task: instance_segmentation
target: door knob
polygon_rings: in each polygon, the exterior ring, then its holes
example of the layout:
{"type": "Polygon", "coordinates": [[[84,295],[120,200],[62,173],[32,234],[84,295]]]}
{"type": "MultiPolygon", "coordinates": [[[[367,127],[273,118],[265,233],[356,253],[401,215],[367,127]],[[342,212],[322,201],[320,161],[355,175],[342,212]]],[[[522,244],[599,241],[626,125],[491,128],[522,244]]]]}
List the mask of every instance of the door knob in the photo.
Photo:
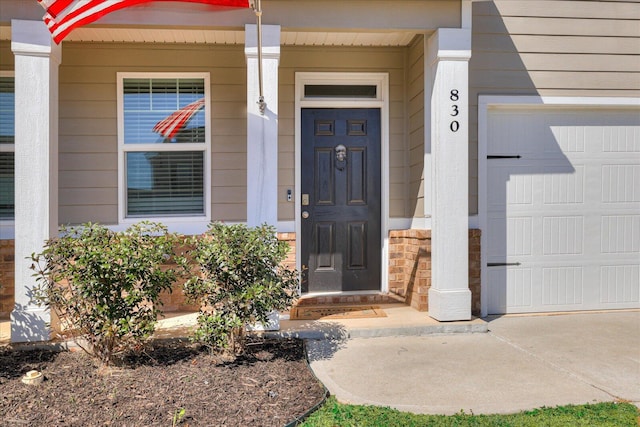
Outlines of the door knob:
{"type": "Polygon", "coordinates": [[[301,215],[303,219],[305,219],[309,218],[310,215],[308,211],[303,211],[301,215]]]}

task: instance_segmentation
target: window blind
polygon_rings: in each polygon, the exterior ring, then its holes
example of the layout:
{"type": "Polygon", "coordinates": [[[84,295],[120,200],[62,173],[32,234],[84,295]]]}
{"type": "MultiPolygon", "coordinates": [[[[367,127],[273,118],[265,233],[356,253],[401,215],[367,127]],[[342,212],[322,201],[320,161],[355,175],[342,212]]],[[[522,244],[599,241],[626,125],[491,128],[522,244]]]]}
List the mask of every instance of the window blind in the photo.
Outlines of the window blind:
{"type": "Polygon", "coordinates": [[[200,151],[185,151],[183,152],[129,152],[126,156],[127,186],[127,215],[131,217],[154,216],[204,215],[204,153],[200,151]]]}
{"type": "Polygon", "coordinates": [[[204,98],[204,79],[125,79],[123,83],[124,131],[124,144],[179,143],[205,143],[205,118],[204,109],[193,114],[177,134],[170,140],[153,131],[156,124],[197,100],[204,98]]]}
{"type": "Polygon", "coordinates": [[[0,219],[14,219],[14,152],[0,152],[0,219]]]}
{"type": "Polygon", "coordinates": [[[126,183],[126,217],[205,216],[205,155],[206,143],[204,98],[205,94],[204,78],[123,78],[124,147],[126,183]],[[162,129],[167,124],[176,131],[166,132],[162,129]],[[155,144],[162,144],[162,150],[153,149],[155,144]]]}

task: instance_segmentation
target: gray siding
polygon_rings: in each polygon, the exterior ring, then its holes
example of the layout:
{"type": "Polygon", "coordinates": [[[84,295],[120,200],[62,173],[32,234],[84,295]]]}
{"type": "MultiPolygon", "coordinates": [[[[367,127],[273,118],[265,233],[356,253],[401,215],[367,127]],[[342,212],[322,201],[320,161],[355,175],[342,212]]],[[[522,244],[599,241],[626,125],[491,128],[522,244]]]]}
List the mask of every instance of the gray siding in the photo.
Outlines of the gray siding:
{"type": "Polygon", "coordinates": [[[389,72],[390,100],[389,158],[390,170],[390,217],[404,217],[406,213],[406,197],[404,189],[406,185],[405,138],[405,61],[407,48],[305,47],[282,47],[279,74],[280,89],[279,94],[279,190],[278,194],[279,208],[279,221],[289,221],[294,219],[294,204],[286,202],[286,190],[293,187],[295,179],[295,140],[294,136],[295,118],[295,72],[389,72]]]}
{"type": "Polygon", "coordinates": [[[13,71],[14,67],[14,57],[11,51],[11,45],[10,41],[0,41],[0,70],[5,71],[13,71]]]}
{"type": "MultiPolygon", "coordinates": [[[[116,92],[117,72],[183,72],[205,71],[211,73],[212,121],[212,216],[213,220],[244,221],[246,216],[246,69],[242,46],[151,45],[119,44],[69,44],[64,49],[60,77],[60,222],[74,224],[95,220],[109,225],[117,223],[117,129],[116,92]]],[[[282,47],[280,67],[279,122],[279,220],[285,221],[294,219],[294,204],[286,202],[286,190],[295,186],[294,89],[296,71],[335,71],[390,72],[390,212],[393,217],[407,216],[406,120],[405,108],[407,48],[312,48],[282,47]]]]}
{"type": "Polygon", "coordinates": [[[470,64],[470,104],[471,109],[470,140],[470,212],[477,213],[477,106],[478,94],[495,94],[555,96],[640,97],[640,3],[634,0],[622,1],[533,0],[521,1],[506,0],[482,1],[476,0],[473,4],[473,53],[470,64]]]}
{"type": "Polygon", "coordinates": [[[243,46],[103,44],[67,43],[63,50],[63,62],[60,68],[60,126],[59,149],[60,171],[60,223],[76,224],[91,220],[111,225],[117,223],[117,93],[117,72],[209,72],[211,77],[212,121],[212,220],[242,221],[246,218],[246,74],[243,46]]]}
{"type": "Polygon", "coordinates": [[[408,174],[407,178],[408,186],[408,207],[407,216],[417,218],[424,217],[424,160],[425,123],[424,118],[425,111],[424,104],[425,89],[424,40],[423,36],[418,36],[409,47],[408,59],[407,84],[408,136],[408,150],[407,154],[408,174]]]}

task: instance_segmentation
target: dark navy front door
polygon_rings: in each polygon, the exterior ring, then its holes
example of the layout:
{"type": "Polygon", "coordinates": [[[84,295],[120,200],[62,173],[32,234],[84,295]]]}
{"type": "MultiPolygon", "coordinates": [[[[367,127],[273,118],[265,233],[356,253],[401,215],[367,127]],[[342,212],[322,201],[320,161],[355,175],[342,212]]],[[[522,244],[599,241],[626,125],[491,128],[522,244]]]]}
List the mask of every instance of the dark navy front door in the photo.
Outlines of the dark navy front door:
{"type": "Polygon", "coordinates": [[[303,271],[302,292],[315,292],[380,290],[381,244],[381,134],[379,109],[302,109],[302,170],[301,213],[302,229],[301,247],[303,271]]]}

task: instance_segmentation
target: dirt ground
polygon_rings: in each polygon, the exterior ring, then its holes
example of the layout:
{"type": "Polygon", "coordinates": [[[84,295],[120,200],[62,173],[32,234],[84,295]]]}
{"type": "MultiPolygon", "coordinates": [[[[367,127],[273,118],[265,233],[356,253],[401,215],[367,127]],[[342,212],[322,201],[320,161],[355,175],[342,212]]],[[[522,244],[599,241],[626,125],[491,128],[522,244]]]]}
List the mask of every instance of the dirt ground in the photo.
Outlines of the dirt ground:
{"type": "Polygon", "coordinates": [[[187,342],[165,341],[157,342],[143,354],[125,359],[118,367],[106,373],[99,371],[91,358],[81,351],[69,352],[56,352],[48,350],[16,351],[7,346],[0,347],[0,426],[260,426],[285,426],[321,402],[324,396],[324,389],[311,372],[305,360],[303,345],[299,340],[257,341],[249,345],[247,355],[226,362],[187,342]],[[37,370],[43,373],[45,380],[38,386],[22,384],[21,377],[30,370],[37,370]]]}

